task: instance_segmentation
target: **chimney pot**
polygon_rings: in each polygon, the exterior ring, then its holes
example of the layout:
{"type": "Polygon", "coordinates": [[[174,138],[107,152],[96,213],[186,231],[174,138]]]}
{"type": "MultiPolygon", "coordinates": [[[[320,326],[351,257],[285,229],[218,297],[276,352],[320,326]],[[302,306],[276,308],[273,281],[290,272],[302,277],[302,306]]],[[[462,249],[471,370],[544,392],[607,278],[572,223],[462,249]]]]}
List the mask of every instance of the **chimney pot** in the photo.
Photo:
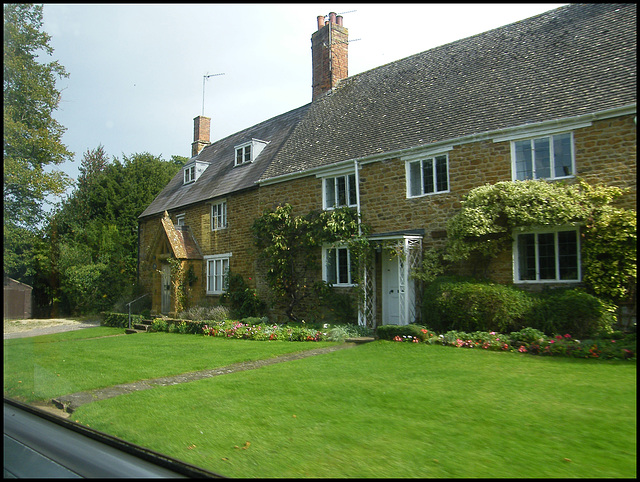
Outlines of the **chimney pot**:
{"type": "Polygon", "coordinates": [[[318,30],[320,30],[324,25],[324,16],[318,16],[317,18],[318,26],[318,30]]]}
{"type": "Polygon", "coordinates": [[[335,88],[340,81],[348,77],[348,30],[342,24],[343,20],[342,16],[337,16],[335,12],[331,12],[326,22],[323,17],[317,16],[319,27],[324,20],[324,26],[311,35],[312,53],[312,100],[315,100],[318,96],[335,88]]]}

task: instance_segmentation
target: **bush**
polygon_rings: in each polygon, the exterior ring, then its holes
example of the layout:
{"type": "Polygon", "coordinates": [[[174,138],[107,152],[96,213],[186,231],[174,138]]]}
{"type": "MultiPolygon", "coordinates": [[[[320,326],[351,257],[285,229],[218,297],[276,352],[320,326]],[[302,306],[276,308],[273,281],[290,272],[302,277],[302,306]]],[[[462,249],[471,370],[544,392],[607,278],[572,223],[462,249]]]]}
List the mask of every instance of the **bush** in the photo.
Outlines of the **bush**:
{"type": "Polygon", "coordinates": [[[258,317],[264,314],[266,308],[266,304],[260,300],[255,289],[251,289],[244,280],[241,275],[229,272],[227,279],[228,283],[228,288],[222,296],[222,301],[229,304],[232,319],[240,319],[248,317],[258,317]]]}
{"type": "Polygon", "coordinates": [[[513,286],[496,284],[465,278],[440,277],[427,287],[423,297],[422,314],[424,323],[439,332],[455,331],[515,332],[526,327],[551,335],[558,333],[569,333],[579,338],[593,336],[599,332],[610,333],[615,322],[614,308],[596,297],[576,288],[547,290],[540,293],[527,292],[513,286]]]}
{"type": "Polygon", "coordinates": [[[528,325],[543,331],[547,334],[564,333],[569,333],[578,338],[592,337],[599,333],[611,333],[615,320],[615,315],[612,307],[594,296],[579,289],[558,289],[536,294],[532,309],[527,317],[528,325]]]}
{"type": "Polygon", "coordinates": [[[168,331],[168,328],[167,323],[164,319],[160,318],[155,318],[157,319],[154,319],[151,325],[150,330],[154,332],[163,332],[168,331]]]}
{"type": "Polygon", "coordinates": [[[458,278],[442,277],[429,284],[423,296],[422,314],[424,323],[435,330],[441,332],[452,330],[467,331],[513,331],[518,330],[526,326],[524,319],[531,309],[533,302],[528,294],[512,286],[497,284],[465,278],[458,278]]]}
{"type": "MultiPolygon", "coordinates": [[[[129,317],[128,313],[103,312],[103,318],[102,325],[112,327],[124,328],[128,328],[129,324],[129,317]]],[[[141,323],[143,317],[140,315],[135,315],[131,314],[131,321],[132,325],[141,323]]]]}
{"type": "Polygon", "coordinates": [[[426,341],[434,335],[431,333],[423,326],[415,324],[410,324],[406,325],[387,325],[377,326],[376,333],[379,339],[387,340],[402,341],[407,340],[411,341],[416,340],[419,342],[426,341]]]}
{"type": "Polygon", "coordinates": [[[179,312],[178,318],[188,320],[197,321],[201,321],[205,320],[210,321],[221,321],[229,319],[229,309],[223,306],[196,306],[180,313],[179,312]]]}

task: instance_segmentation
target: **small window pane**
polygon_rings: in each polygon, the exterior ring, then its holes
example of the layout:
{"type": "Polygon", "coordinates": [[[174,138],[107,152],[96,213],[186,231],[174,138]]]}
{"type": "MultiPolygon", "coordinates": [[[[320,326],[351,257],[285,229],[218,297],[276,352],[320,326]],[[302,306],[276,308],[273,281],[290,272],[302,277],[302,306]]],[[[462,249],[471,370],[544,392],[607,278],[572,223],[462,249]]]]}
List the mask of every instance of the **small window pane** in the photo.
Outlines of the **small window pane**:
{"type": "Polygon", "coordinates": [[[434,192],[434,180],[433,159],[428,159],[423,161],[423,177],[424,193],[430,193],[434,192]]]}
{"type": "Polygon", "coordinates": [[[410,180],[409,178],[410,186],[410,196],[418,196],[422,194],[421,171],[421,161],[409,163],[409,171],[410,180]]]}
{"type": "Polygon", "coordinates": [[[515,142],[516,179],[519,180],[532,179],[533,175],[532,168],[532,151],[530,139],[525,141],[521,141],[515,142]]]}
{"type": "Polygon", "coordinates": [[[336,284],[337,280],[336,273],[337,273],[336,268],[336,249],[327,250],[327,258],[326,273],[327,277],[326,281],[331,284],[336,284]]]}
{"type": "Polygon", "coordinates": [[[539,271],[539,275],[540,279],[556,279],[555,258],[555,250],[554,233],[545,233],[543,234],[538,234],[538,249],[539,271]]]}
{"type": "Polygon", "coordinates": [[[347,248],[341,248],[337,250],[338,260],[338,284],[349,284],[349,257],[347,248]]]}
{"type": "Polygon", "coordinates": [[[549,143],[550,139],[549,136],[534,140],[535,160],[535,176],[537,179],[544,178],[548,178],[551,176],[550,163],[550,147],[549,143]]]}
{"type": "Polygon", "coordinates": [[[564,231],[558,233],[558,253],[559,263],[560,279],[565,280],[578,280],[578,254],[577,231],[564,231]]]}
{"type": "Polygon", "coordinates": [[[346,178],[343,176],[336,178],[337,190],[337,199],[338,197],[337,204],[338,206],[342,206],[346,205],[346,178]]]}
{"type": "Polygon", "coordinates": [[[563,134],[561,135],[554,136],[553,141],[554,153],[555,175],[557,177],[569,176],[573,174],[572,169],[571,134],[563,134]]]}
{"type": "Polygon", "coordinates": [[[251,160],[251,146],[249,145],[244,148],[244,162],[250,162],[251,160]]]}
{"type": "Polygon", "coordinates": [[[356,184],[355,175],[349,175],[348,178],[349,201],[349,205],[353,206],[357,204],[357,199],[356,184]]]}
{"type": "Polygon", "coordinates": [[[335,203],[335,178],[325,179],[325,208],[330,208],[334,207],[335,203]]]}
{"type": "Polygon", "coordinates": [[[517,236],[518,248],[518,262],[519,280],[536,280],[535,255],[535,234],[523,234],[517,236]]]}
{"type": "Polygon", "coordinates": [[[436,173],[437,187],[437,191],[448,191],[447,161],[447,156],[439,156],[435,158],[436,162],[436,173]]]}
{"type": "Polygon", "coordinates": [[[236,150],[236,165],[238,165],[242,163],[243,161],[243,150],[244,149],[240,148],[236,150]]]}

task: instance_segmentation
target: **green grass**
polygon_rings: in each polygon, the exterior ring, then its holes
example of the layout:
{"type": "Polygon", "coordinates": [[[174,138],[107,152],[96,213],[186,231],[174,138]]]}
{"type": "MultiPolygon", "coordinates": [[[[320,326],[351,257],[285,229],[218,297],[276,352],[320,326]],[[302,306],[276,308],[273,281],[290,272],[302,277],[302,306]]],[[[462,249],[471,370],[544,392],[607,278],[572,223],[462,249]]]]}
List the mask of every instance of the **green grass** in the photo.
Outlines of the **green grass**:
{"type": "Polygon", "coordinates": [[[4,340],[4,394],[27,402],[50,399],[57,396],[141,380],[221,367],[238,362],[270,358],[278,355],[332,345],[328,342],[306,343],[245,341],[190,335],[180,335],[165,333],[149,333],[137,335],[125,335],[122,328],[98,327],[51,335],[4,340]]]}
{"type": "MultiPolygon", "coordinates": [[[[627,362],[536,357],[530,355],[380,341],[351,349],[184,384],[137,392],[82,406],[72,417],[79,422],[227,476],[236,477],[452,477],[465,478],[636,477],[636,364],[627,362]]],[[[166,342],[175,344],[176,350],[164,350],[146,361],[152,365],[167,363],[159,357],[170,357],[172,363],[181,364],[190,335],[166,335],[166,342]]],[[[222,343],[209,345],[225,352],[249,350],[265,342],[218,340],[222,343]]],[[[291,345],[318,347],[318,343],[280,343],[272,346],[291,345]]],[[[114,337],[101,340],[125,340],[132,337],[114,337]]],[[[49,343],[50,347],[72,343],[49,343]]]]}

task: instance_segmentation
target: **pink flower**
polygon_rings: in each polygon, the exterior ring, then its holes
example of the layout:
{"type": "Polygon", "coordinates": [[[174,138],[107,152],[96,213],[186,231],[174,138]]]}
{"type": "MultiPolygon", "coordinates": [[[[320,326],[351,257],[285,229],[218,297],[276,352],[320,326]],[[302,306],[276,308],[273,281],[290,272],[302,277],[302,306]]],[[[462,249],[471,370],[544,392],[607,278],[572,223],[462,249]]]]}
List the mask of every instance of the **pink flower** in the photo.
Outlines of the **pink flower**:
{"type": "Polygon", "coordinates": [[[521,345],[518,350],[518,351],[523,353],[528,351],[527,350],[523,345],[521,345]]]}
{"type": "Polygon", "coordinates": [[[571,335],[569,334],[565,334],[564,337],[568,339],[569,338],[571,338],[571,335]]]}

